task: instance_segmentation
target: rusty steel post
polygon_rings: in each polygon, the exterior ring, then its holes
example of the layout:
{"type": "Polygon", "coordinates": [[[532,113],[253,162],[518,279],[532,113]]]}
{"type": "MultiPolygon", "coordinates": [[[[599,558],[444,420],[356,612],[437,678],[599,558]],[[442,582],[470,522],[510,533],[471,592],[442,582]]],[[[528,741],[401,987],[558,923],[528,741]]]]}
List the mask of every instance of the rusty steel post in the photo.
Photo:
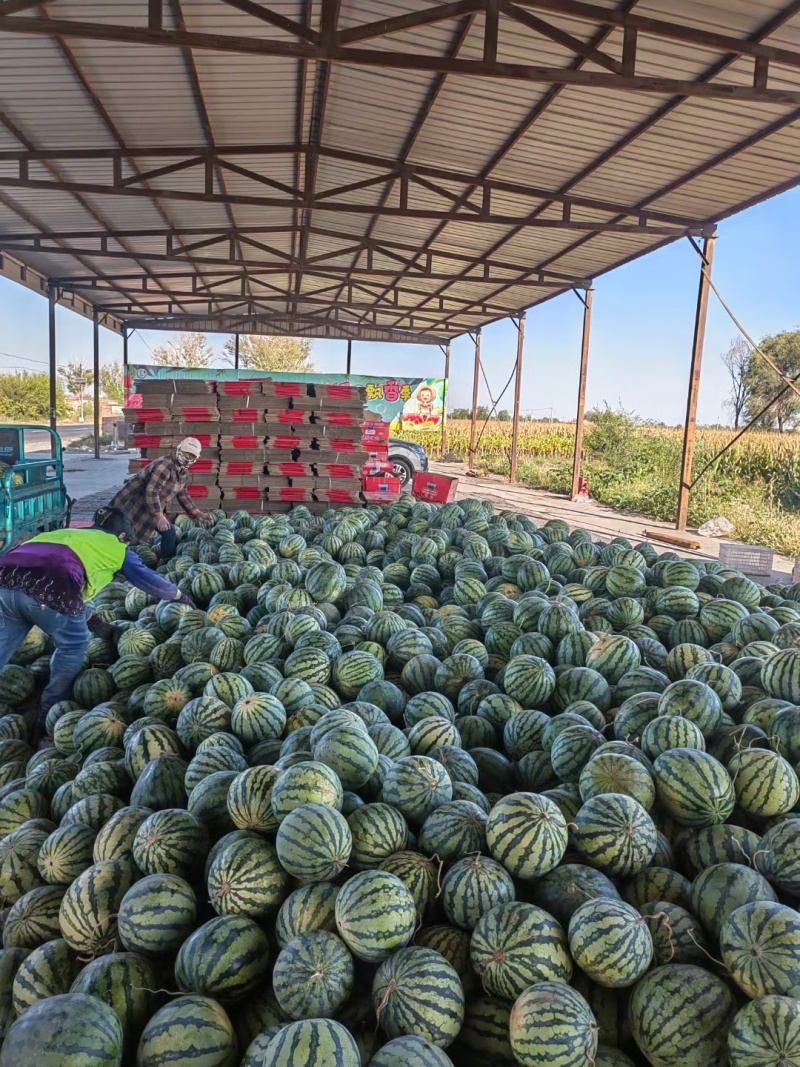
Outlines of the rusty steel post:
{"type": "Polygon", "coordinates": [[[57,424],[57,377],[56,354],[56,310],[57,294],[55,286],[51,284],[48,290],[48,297],[49,359],[50,386],[49,390],[50,408],[50,426],[52,430],[56,430],[57,424]]]}
{"type": "Polygon", "coordinates": [[[451,352],[449,341],[444,350],[445,359],[444,366],[444,379],[442,399],[443,405],[441,436],[441,457],[443,461],[447,453],[447,392],[450,369],[450,358],[451,352]]]}
{"type": "Polygon", "coordinates": [[[571,496],[572,500],[577,496],[581,472],[582,448],[589,349],[592,311],[593,289],[587,289],[583,297],[576,291],[584,306],[583,324],[576,421],[571,496]]]}
{"type": "Polygon", "coordinates": [[[347,346],[346,369],[346,374],[349,376],[351,373],[352,344],[352,340],[348,339],[347,346]]]}
{"type": "Polygon", "coordinates": [[[475,349],[473,387],[471,418],[470,441],[468,456],[468,466],[470,470],[474,469],[476,454],[477,428],[477,408],[481,359],[481,330],[479,327],[475,334],[475,349]]]}
{"type": "Polygon", "coordinates": [[[100,446],[99,441],[101,424],[100,413],[100,354],[98,308],[94,307],[93,312],[93,398],[94,450],[95,458],[99,460],[100,452],[100,446]]]}
{"type": "Polygon", "coordinates": [[[510,484],[516,484],[519,426],[519,414],[521,393],[523,357],[524,333],[526,314],[524,310],[520,315],[517,325],[518,335],[513,417],[510,465],[510,484]]]}
{"type": "Polygon", "coordinates": [[[240,336],[237,332],[234,336],[235,341],[234,350],[234,368],[238,371],[240,364],[240,336]]]}
{"type": "Polygon", "coordinates": [[[682,530],[686,529],[696,427],[696,418],[710,287],[710,277],[713,261],[715,237],[706,237],[703,244],[701,272],[699,281],[687,402],[687,407],[684,434],[676,529],[682,530]]]}

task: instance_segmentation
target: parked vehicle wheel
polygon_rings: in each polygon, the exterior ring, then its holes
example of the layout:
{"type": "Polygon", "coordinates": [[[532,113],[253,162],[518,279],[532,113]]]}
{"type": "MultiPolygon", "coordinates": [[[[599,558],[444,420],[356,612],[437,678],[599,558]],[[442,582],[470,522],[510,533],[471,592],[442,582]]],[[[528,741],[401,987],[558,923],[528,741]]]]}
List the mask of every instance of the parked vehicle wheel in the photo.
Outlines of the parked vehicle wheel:
{"type": "Polygon", "coordinates": [[[393,475],[401,479],[401,486],[404,487],[411,482],[414,472],[409,462],[403,458],[397,457],[392,457],[393,467],[393,475]]]}

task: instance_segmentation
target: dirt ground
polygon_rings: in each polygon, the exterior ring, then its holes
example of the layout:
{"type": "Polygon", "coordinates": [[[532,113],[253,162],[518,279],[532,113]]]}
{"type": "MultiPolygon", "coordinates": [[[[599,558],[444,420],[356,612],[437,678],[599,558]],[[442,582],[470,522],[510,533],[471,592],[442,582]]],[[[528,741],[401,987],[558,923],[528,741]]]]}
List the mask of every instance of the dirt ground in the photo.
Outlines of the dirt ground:
{"type": "MultiPolygon", "coordinates": [[[[674,525],[649,519],[640,515],[620,512],[592,500],[573,502],[566,498],[546,491],[516,485],[512,486],[500,476],[489,475],[477,477],[467,477],[465,464],[432,461],[429,468],[432,472],[459,478],[457,498],[471,497],[491,501],[497,509],[511,509],[527,515],[540,525],[551,519],[563,519],[573,528],[583,528],[600,538],[626,537],[633,542],[649,540],[661,551],[673,550],[682,556],[718,559],[721,541],[714,538],[702,537],[694,530],[687,531],[687,536],[701,543],[700,551],[684,549],[660,541],[655,537],[646,537],[645,530],[675,535],[674,525]]],[[[753,575],[754,580],[765,583],[769,581],[790,581],[794,559],[775,555],[771,577],[753,575]]]]}

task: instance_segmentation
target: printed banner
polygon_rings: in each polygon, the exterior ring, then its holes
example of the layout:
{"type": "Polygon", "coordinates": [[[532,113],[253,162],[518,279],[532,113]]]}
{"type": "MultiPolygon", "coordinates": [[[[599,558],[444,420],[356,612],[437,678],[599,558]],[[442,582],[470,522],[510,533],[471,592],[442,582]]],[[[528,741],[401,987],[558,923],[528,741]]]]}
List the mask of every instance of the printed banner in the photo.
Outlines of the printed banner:
{"type": "MultiPolygon", "coordinates": [[[[148,365],[129,365],[125,387],[128,394],[135,393],[137,381],[170,378],[180,378],[208,381],[233,381],[241,379],[271,378],[276,381],[303,381],[316,384],[348,384],[366,389],[366,408],[382,421],[392,423],[400,430],[404,423],[421,429],[441,427],[446,400],[447,383],[444,379],[395,377],[381,378],[373,376],[338,374],[296,374],[233,368],[176,368],[148,365]]],[[[126,397],[126,406],[135,406],[126,397]]]]}

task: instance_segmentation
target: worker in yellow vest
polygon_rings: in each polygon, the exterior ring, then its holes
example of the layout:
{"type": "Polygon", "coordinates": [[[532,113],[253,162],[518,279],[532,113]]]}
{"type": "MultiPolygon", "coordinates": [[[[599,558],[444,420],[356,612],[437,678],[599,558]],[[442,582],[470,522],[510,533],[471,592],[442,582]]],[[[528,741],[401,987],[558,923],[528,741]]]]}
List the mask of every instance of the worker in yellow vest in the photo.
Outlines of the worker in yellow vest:
{"type": "Polygon", "coordinates": [[[42,734],[47,711],[54,703],[69,697],[72,683],[82,667],[91,631],[108,637],[114,630],[97,617],[87,619],[86,603],[116,578],[125,579],[141,590],[162,600],[174,600],[192,605],[192,601],[173,585],[146,567],[139,558],[126,544],[132,533],[129,519],[118,509],[106,507],[97,511],[91,528],[61,530],[39,535],[0,556],[0,668],[5,667],[34,624],[49,634],[55,645],[48,684],[43,692],[37,732],[42,734]]]}

